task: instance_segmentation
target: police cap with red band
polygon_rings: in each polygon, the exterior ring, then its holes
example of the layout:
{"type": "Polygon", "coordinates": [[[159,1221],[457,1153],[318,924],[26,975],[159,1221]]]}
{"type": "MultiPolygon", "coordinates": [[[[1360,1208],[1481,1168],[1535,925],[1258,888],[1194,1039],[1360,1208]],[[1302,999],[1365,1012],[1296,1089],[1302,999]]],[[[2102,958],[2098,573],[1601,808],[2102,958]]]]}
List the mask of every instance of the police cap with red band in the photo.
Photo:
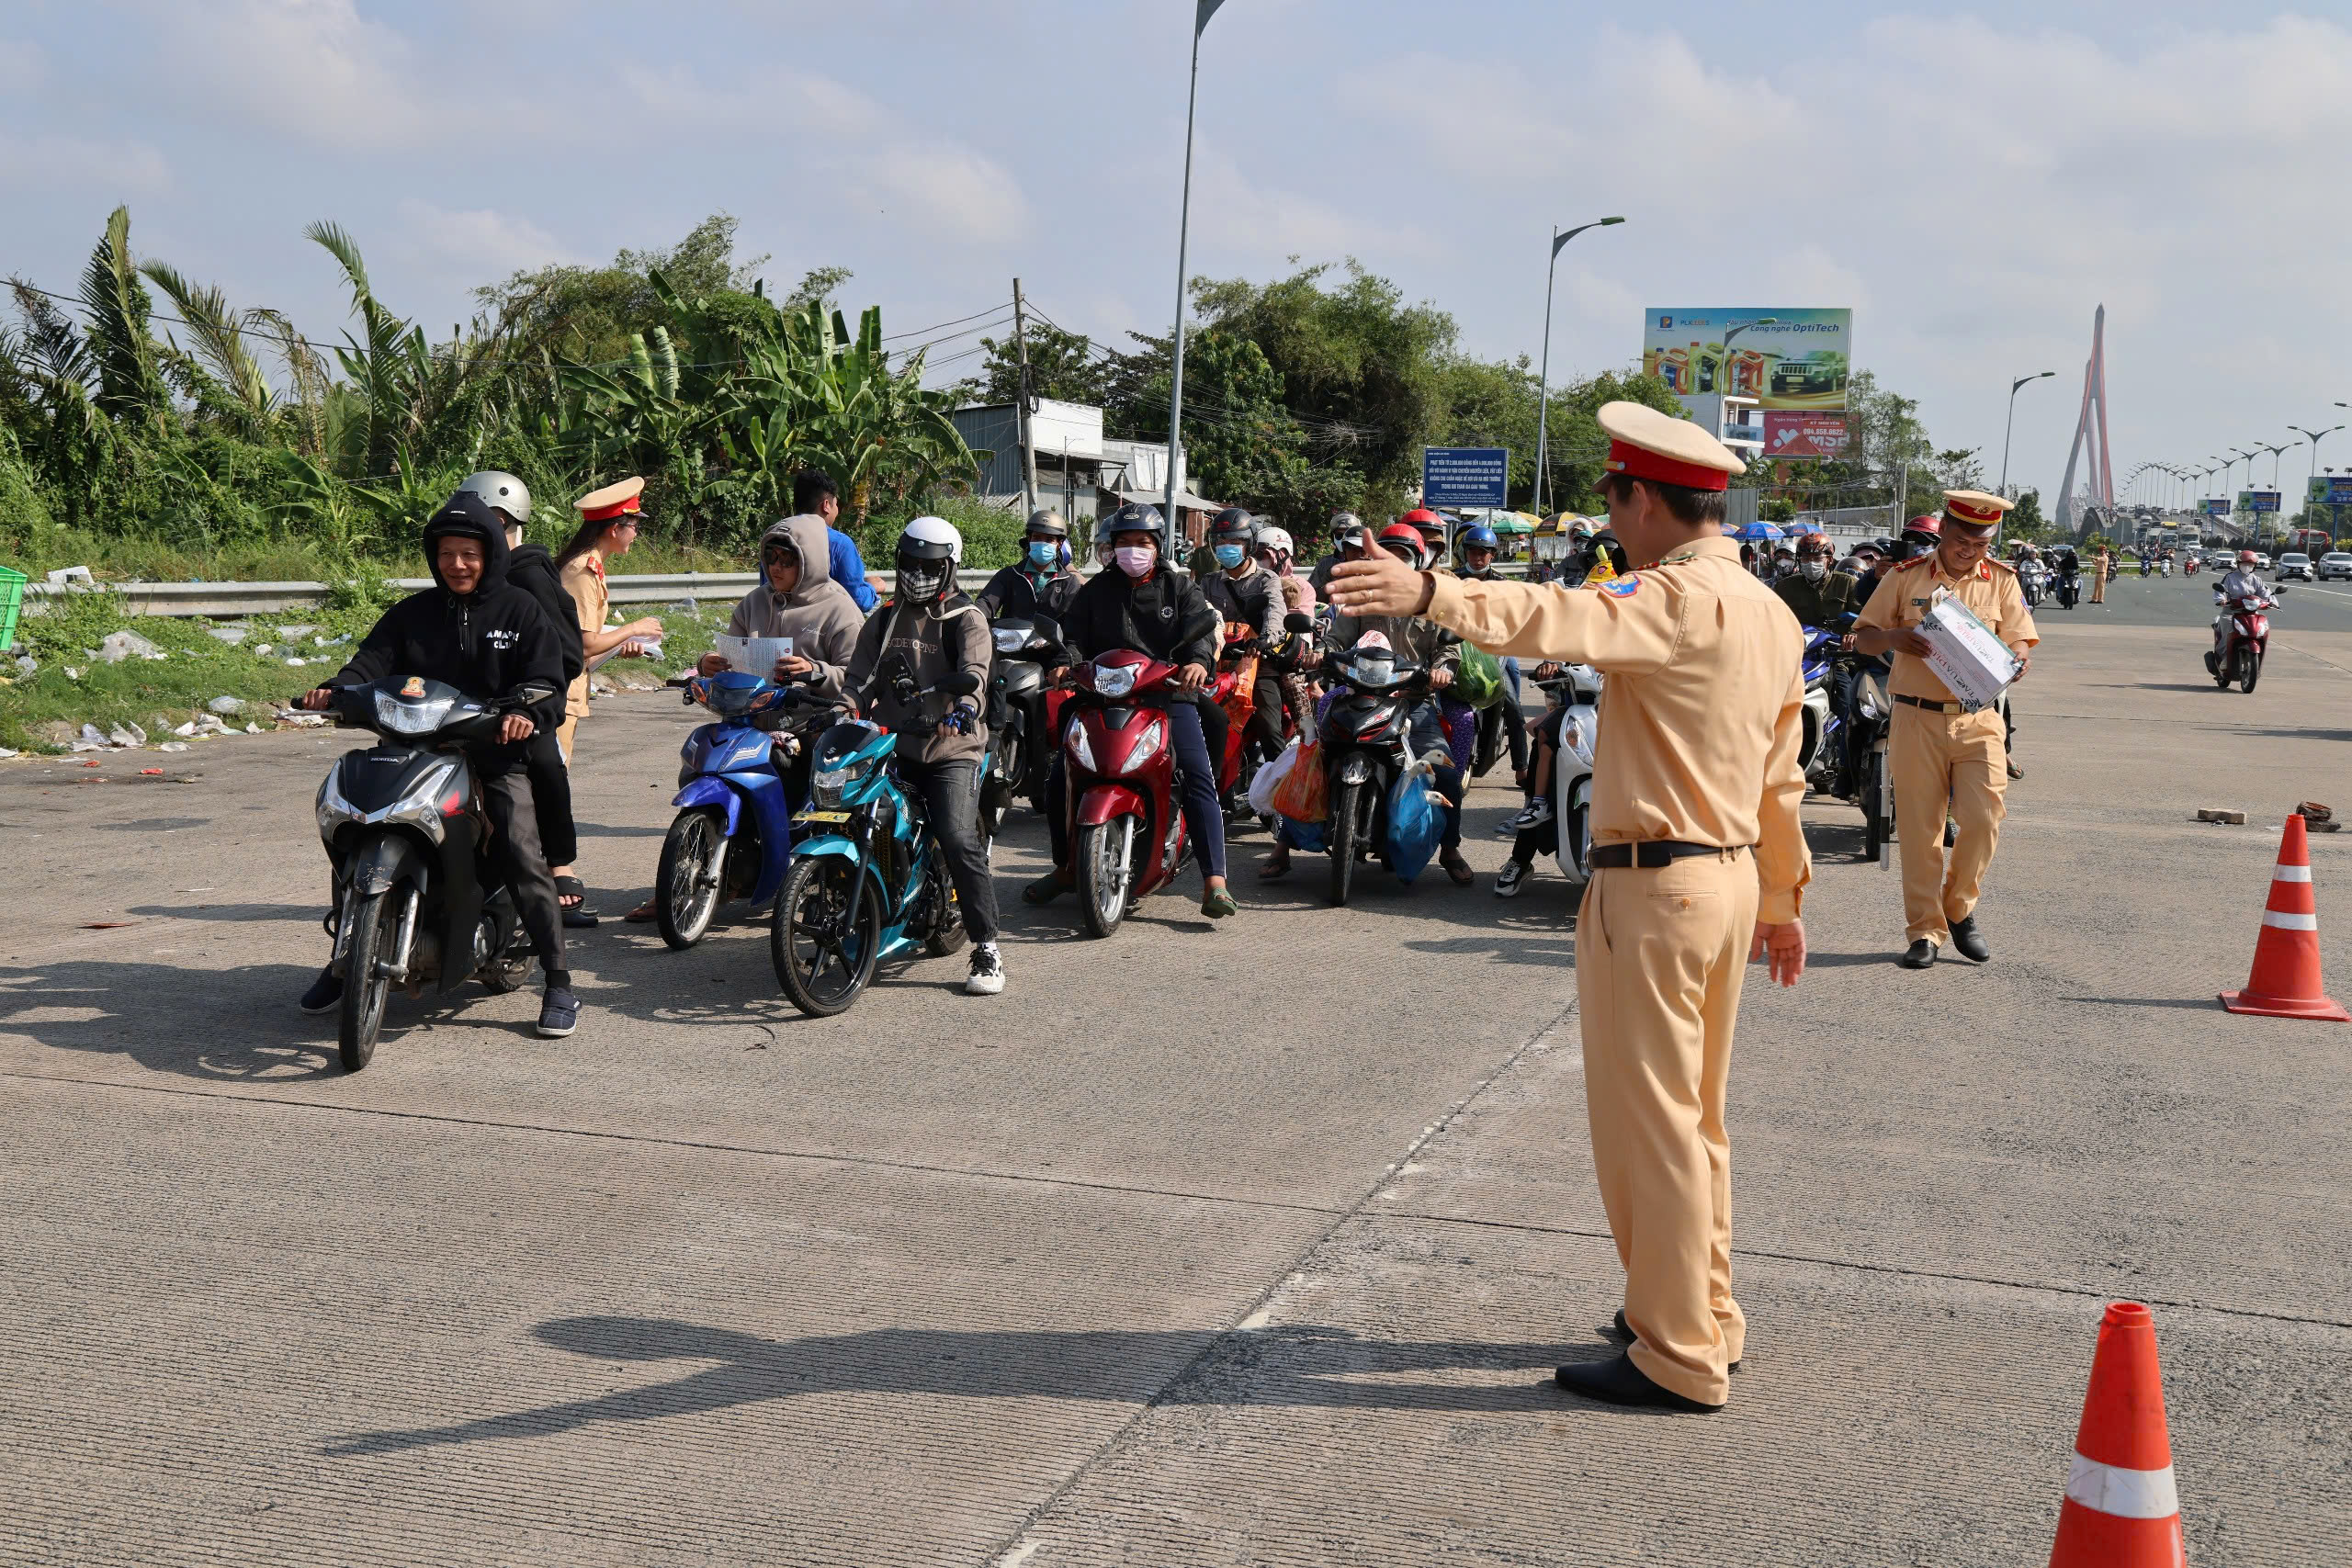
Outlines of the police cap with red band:
{"type": "Polygon", "coordinates": [[[1727,489],[1729,477],[1746,472],[1744,464],[1727,446],[1697,425],[1641,404],[1621,400],[1602,404],[1597,414],[1598,423],[1611,441],[1603,467],[1611,473],[1696,489],[1719,491],[1727,489]]]}
{"type": "Polygon", "coordinates": [[[573,503],[583,522],[608,521],[639,514],[641,509],[639,497],[646,482],[641,477],[633,476],[583,496],[573,503]]]}
{"type": "Polygon", "coordinates": [[[1944,516],[1954,527],[1959,536],[1972,540],[1990,537],[2014,503],[2000,496],[1975,491],[1957,490],[1944,491],[1944,516]]]}

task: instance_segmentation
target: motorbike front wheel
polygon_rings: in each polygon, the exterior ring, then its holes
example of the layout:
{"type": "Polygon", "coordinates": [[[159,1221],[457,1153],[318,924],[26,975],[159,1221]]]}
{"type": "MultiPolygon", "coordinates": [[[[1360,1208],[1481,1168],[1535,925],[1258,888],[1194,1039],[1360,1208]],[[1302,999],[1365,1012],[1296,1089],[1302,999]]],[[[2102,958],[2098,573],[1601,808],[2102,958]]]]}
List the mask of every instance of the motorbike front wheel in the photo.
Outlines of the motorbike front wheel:
{"type": "Polygon", "coordinates": [[[1106,939],[1117,930],[1128,910],[1134,884],[1134,852],[1137,819],[1129,815],[1080,829],[1074,854],[1075,881],[1081,895],[1084,920],[1090,936],[1106,939]]]}
{"type": "Polygon", "coordinates": [[[1365,787],[1362,784],[1334,784],[1329,791],[1330,809],[1327,829],[1327,843],[1331,862],[1329,900],[1333,906],[1345,907],[1349,901],[1357,863],[1357,839],[1365,787]]]}
{"type": "Polygon", "coordinates": [[[356,1072],[368,1066],[378,1041],[391,980],[379,971],[379,962],[389,955],[397,937],[399,912],[393,891],[356,896],[350,911],[351,935],[346,950],[345,980],[339,1010],[339,1059],[345,1072],[356,1072]]]}
{"type": "Polygon", "coordinates": [[[964,946],[969,937],[964,924],[958,897],[938,846],[933,845],[926,862],[927,906],[933,922],[926,938],[926,950],[933,957],[948,957],[964,946]]]}
{"type": "Polygon", "coordinates": [[[874,976],[880,946],[881,912],[877,897],[864,898],[854,930],[843,930],[861,873],[849,860],[836,853],[800,858],[794,863],[775,904],[770,931],[772,966],[792,1003],[808,1017],[831,1017],[846,1010],[874,976]]]}
{"type": "Polygon", "coordinates": [[[528,978],[534,959],[532,949],[517,917],[510,920],[505,942],[496,962],[479,973],[478,977],[492,995],[505,995],[519,989],[528,978]]]}
{"type": "Polygon", "coordinates": [[[2239,650],[2237,677],[2242,693],[2250,694],[2255,689],[2260,671],[2261,657],[2251,646],[2245,646],[2239,650]]]}
{"type": "Polygon", "coordinates": [[[659,862],[655,899],[657,924],[664,942],[674,950],[689,949],[706,934],[719,904],[726,839],[720,818],[714,810],[698,808],[681,813],[668,830],[659,862]]]}

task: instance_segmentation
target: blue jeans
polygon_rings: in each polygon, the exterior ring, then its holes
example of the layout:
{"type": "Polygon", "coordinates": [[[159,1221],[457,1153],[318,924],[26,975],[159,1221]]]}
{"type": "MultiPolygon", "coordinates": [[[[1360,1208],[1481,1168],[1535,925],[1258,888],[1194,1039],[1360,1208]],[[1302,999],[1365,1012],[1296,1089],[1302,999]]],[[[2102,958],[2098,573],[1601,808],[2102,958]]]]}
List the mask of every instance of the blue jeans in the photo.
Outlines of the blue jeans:
{"type": "MultiPolygon", "coordinates": [[[[1177,786],[1183,818],[1204,878],[1221,878],[1227,874],[1223,813],[1216,797],[1216,775],[1206,743],[1199,706],[1190,700],[1170,700],[1165,707],[1169,739],[1175,756],[1177,786]]],[[[1070,863],[1063,757],[1057,746],[1047,780],[1046,812],[1056,868],[1067,869],[1070,863]]]]}

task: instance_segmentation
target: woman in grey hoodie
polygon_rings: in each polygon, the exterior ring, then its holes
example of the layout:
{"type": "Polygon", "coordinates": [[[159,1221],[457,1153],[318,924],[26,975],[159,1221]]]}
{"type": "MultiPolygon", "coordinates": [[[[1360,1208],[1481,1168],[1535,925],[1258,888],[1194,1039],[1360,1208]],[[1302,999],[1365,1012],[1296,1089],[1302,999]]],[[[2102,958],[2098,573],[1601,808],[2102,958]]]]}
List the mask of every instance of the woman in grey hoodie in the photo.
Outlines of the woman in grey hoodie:
{"type": "MultiPolygon", "coordinates": [[[[777,662],[774,674],[783,680],[813,675],[810,684],[824,696],[839,697],[844,694],[843,677],[865,619],[848,592],[828,576],[829,547],[825,523],[812,513],[779,519],[762,535],[759,563],[765,581],[747,593],[731,615],[726,635],[741,637],[792,637],[794,651],[777,662]]],[[[706,654],[698,668],[706,675],[729,667],[719,654],[706,654]]]]}

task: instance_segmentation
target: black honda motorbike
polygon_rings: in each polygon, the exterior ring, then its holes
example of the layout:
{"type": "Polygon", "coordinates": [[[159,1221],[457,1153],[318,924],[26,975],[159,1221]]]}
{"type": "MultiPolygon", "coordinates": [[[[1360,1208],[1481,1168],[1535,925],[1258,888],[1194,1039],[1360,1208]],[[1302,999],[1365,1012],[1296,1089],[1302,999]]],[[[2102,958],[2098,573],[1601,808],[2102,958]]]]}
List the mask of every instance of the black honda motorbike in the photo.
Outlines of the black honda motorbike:
{"type": "Polygon", "coordinates": [[[495,994],[512,992],[526,980],[534,955],[490,845],[492,826],[466,747],[494,741],[504,712],[434,680],[393,677],[370,684],[335,688],[331,707],[338,727],[373,730],[379,743],[345,753],[321,784],[315,806],[317,826],[333,866],[334,909],[325,923],[335,942],[330,969],[345,981],[337,1032],[341,1066],[356,1073],[371,1060],[390,991],[398,983],[415,995],[430,981],[445,995],[471,976],[495,994]]]}
{"type": "Polygon", "coordinates": [[[1430,692],[1429,671],[1421,665],[1396,662],[1387,652],[1352,649],[1328,654],[1323,666],[1325,677],[1340,689],[1326,710],[1318,731],[1329,790],[1325,845],[1330,859],[1330,902],[1337,907],[1348,904],[1359,860],[1377,852],[1385,840],[1387,803],[1396,781],[1410,763],[1410,720],[1430,692]]]}
{"type": "Polygon", "coordinates": [[[1047,668],[1067,659],[1052,620],[1004,616],[991,624],[995,655],[987,711],[988,739],[982,778],[979,809],[983,833],[992,839],[1003,816],[1016,798],[1026,797],[1034,809],[1043,812],[1046,780],[1054,749],[1045,675],[1047,668]]]}

